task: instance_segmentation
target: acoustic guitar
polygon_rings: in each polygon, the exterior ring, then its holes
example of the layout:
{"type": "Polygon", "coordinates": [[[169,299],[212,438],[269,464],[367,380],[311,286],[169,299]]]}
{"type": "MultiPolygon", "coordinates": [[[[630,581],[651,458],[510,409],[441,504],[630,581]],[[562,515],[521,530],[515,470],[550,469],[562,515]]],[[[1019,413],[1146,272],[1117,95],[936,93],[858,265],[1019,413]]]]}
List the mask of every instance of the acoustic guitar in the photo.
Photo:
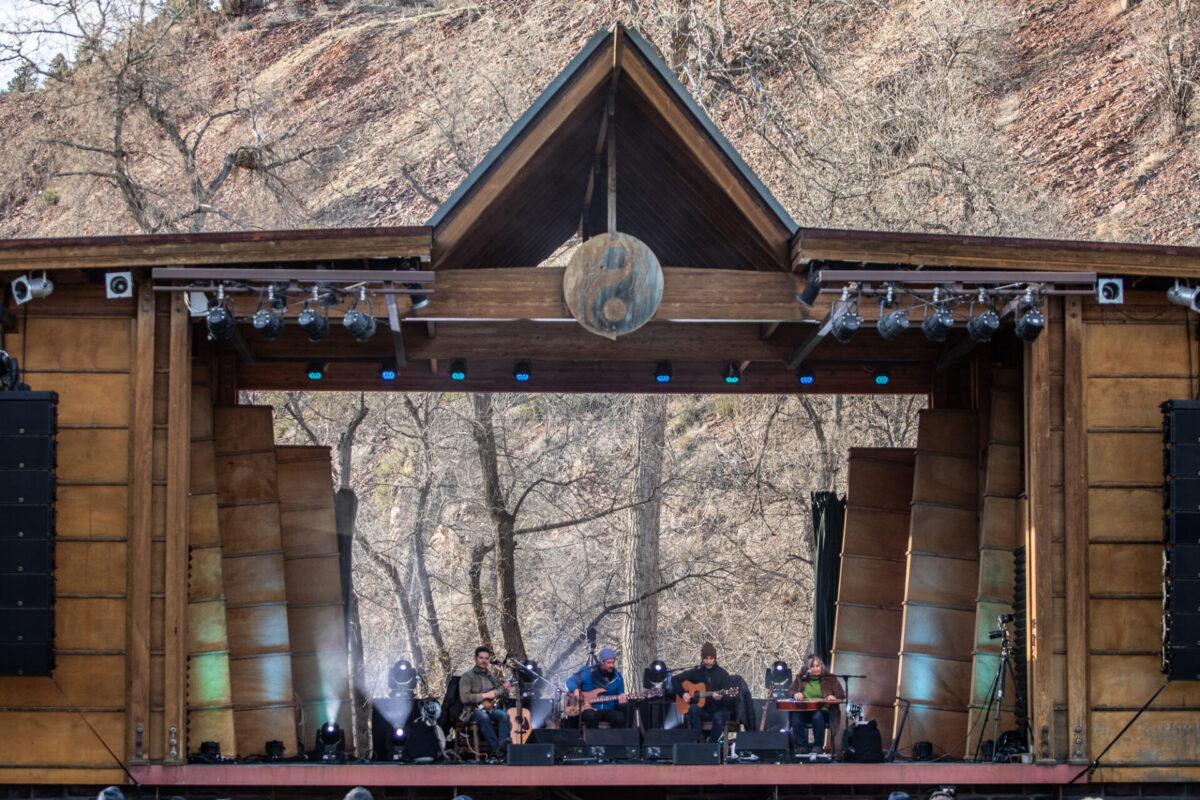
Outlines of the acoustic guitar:
{"type": "Polygon", "coordinates": [[[525,744],[531,733],[532,729],[530,710],[522,705],[522,692],[517,692],[516,705],[506,710],[510,721],[510,739],[513,744],[525,744]]]}
{"type": "Polygon", "coordinates": [[[691,693],[691,703],[684,701],[682,697],[676,697],[676,707],[679,713],[684,716],[688,713],[689,705],[694,704],[701,708],[705,707],[707,698],[724,697],[736,697],[739,692],[738,688],[734,687],[716,691],[708,691],[706,685],[702,683],[693,683],[689,681],[682,681],[682,687],[685,693],[691,693]]]}
{"type": "MultiPolygon", "coordinates": [[[[573,693],[567,694],[563,699],[565,715],[569,717],[577,716],[584,711],[590,710],[596,705],[608,702],[614,702],[618,700],[618,695],[604,695],[605,688],[599,688],[581,693],[581,697],[577,700],[573,693]]],[[[634,700],[661,697],[663,693],[661,687],[637,693],[626,693],[627,700],[634,700]]]]}

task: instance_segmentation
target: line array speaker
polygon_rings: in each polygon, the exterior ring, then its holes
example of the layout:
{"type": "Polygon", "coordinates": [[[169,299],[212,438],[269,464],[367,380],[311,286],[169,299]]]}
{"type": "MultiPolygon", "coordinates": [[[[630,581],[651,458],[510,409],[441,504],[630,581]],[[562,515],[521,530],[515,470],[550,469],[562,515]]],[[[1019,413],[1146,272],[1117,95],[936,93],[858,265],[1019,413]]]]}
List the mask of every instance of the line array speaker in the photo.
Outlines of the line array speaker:
{"type": "Polygon", "coordinates": [[[1200,400],[1171,400],[1160,405],[1164,416],[1164,491],[1163,621],[1162,670],[1170,680],[1200,680],[1200,400]]]}
{"type": "Polygon", "coordinates": [[[55,531],[57,395],[52,392],[0,391],[0,676],[50,676],[54,667],[54,535],[55,531]]]}

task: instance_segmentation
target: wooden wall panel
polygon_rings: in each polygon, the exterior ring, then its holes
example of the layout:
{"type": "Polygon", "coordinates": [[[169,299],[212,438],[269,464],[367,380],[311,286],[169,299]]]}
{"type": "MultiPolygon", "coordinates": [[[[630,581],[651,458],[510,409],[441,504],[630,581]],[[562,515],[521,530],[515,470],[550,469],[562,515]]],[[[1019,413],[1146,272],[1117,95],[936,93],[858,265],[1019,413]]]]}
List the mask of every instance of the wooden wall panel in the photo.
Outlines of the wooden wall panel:
{"type": "Polygon", "coordinates": [[[977,508],[977,481],[978,465],[976,456],[966,457],[936,453],[918,453],[915,464],[913,502],[936,503],[971,509],[977,508]]]}
{"type": "Polygon", "coordinates": [[[1122,377],[1187,377],[1190,373],[1189,355],[1187,351],[1189,330],[1187,325],[1171,324],[1115,324],[1099,325],[1087,324],[1084,333],[1084,366],[1088,379],[1122,377]]]}
{"type": "Polygon", "coordinates": [[[131,424],[131,381],[129,373],[42,373],[37,376],[37,391],[54,391],[59,393],[58,420],[60,426],[114,426],[125,427],[131,424]]]}
{"type": "Polygon", "coordinates": [[[119,746],[124,737],[126,721],[124,711],[87,711],[87,721],[95,730],[97,735],[91,735],[81,721],[77,709],[58,711],[28,711],[6,710],[0,711],[0,728],[26,734],[8,736],[5,746],[4,766],[38,765],[43,767],[53,765],[97,767],[120,766],[104,745],[119,746]]]}
{"type": "Polygon", "coordinates": [[[1092,432],[1088,437],[1087,457],[1088,461],[1087,473],[1091,484],[1127,484],[1131,483],[1152,484],[1162,484],[1162,435],[1160,430],[1146,433],[1104,433],[1092,432]]]}
{"type": "Polygon", "coordinates": [[[225,597],[230,606],[278,602],[286,600],[286,589],[284,575],[284,561],[282,553],[265,553],[240,556],[224,555],[223,569],[225,581],[225,597]]]}
{"type": "Polygon", "coordinates": [[[1088,565],[1093,595],[1147,594],[1154,595],[1161,590],[1163,549],[1161,543],[1110,544],[1092,543],[1088,548],[1088,565]]]}
{"type": "Polygon", "coordinates": [[[285,652],[262,657],[230,659],[229,666],[233,698],[237,707],[253,707],[290,704],[293,699],[293,685],[291,675],[291,652],[285,652]]]}
{"type": "Polygon", "coordinates": [[[838,602],[865,605],[873,605],[879,602],[880,596],[879,587],[903,585],[905,574],[905,563],[899,560],[851,555],[842,555],[842,572],[848,578],[845,584],[839,583],[838,602]]]}
{"type": "Polygon", "coordinates": [[[75,367],[104,371],[129,372],[133,360],[131,345],[134,324],[132,316],[113,316],[109,318],[92,318],[64,316],[50,317],[36,317],[31,315],[27,322],[27,337],[12,337],[19,340],[22,347],[15,352],[25,352],[21,362],[22,369],[34,371],[75,367]]]}
{"type": "Polygon", "coordinates": [[[298,653],[308,653],[323,652],[345,648],[344,639],[344,624],[341,606],[339,604],[304,607],[292,609],[291,620],[296,636],[292,643],[293,650],[298,653]]]}
{"type": "MultiPolygon", "coordinates": [[[[1159,710],[1152,708],[1144,713],[1137,721],[1137,735],[1125,735],[1114,744],[1105,757],[1107,764],[1135,764],[1151,766],[1176,762],[1194,763],[1200,750],[1200,729],[1195,710],[1159,710]]],[[[1092,712],[1093,749],[1088,758],[1095,758],[1106,745],[1113,740],[1129,721],[1130,711],[1106,711],[1097,709],[1092,712]]]]}
{"type": "Polygon", "coordinates": [[[1086,381],[1087,401],[1087,423],[1090,428],[1105,428],[1122,429],[1139,428],[1160,429],[1162,424],[1162,414],[1153,398],[1188,398],[1191,392],[1188,378],[1091,378],[1086,381]]]}
{"type": "Polygon", "coordinates": [[[924,554],[914,552],[908,560],[908,576],[905,603],[944,605],[962,605],[964,597],[976,598],[979,580],[979,561],[924,554]]]}
{"type": "Polygon", "coordinates": [[[980,521],[980,546],[1012,549],[1017,546],[1020,516],[1019,504],[1016,498],[988,496],[983,499],[982,513],[980,521]]]}
{"type": "Polygon", "coordinates": [[[60,538],[55,543],[55,558],[54,575],[56,592],[60,595],[81,594],[99,594],[122,595],[126,588],[126,543],[122,541],[86,541],[64,540],[60,538]]]}
{"type": "Polygon", "coordinates": [[[229,646],[226,622],[226,607],[223,599],[204,602],[193,602],[188,604],[188,621],[189,653],[217,652],[226,652],[229,646]]]}
{"type": "MultiPolygon", "coordinates": [[[[130,438],[128,429],[60,428],[57,436],[58,458],[57,478],[62,482],[93,483],[127,483],[128,479],[130,438]]],[[[124,524],[121,529],[124,533],[124,524]]]]}
{"type": "Polygon", "coordinates": [[[971,683],[972,661],[941,658],[910,652],[901,654],[897,694],[914,703],[964,713],[971,699],[971,683]]]}
{"type": "Polygon", "coordinates": [[[71,654],[59,653],[56,658],[54,677],[27,677],[20,679],[0,679],[0,708],[60,708],[83,707],[119,710],[125,707],[125,664],[123,654],[71,654]]]}
{"type": "Polygon", "coordinates": [[[336,604],[340,609],[342,596],[340,574],[340,560],[337,554],[323,556],[289,559],[286,563],[287,579],[286,591],[289,604],[303,605],[336,604]]]}
{"type": "Polygon", "coordinates": [[[972,559],[978,556],[978,534],[976,530],[977,513],[974,508],[959,508],[923,502],[914,502],[911,511],[911,522],[906,551],[972,559]]]}
{"type": "MultiPolygon", "coordinates": [[[[1112,710],[1121,709],[1136,711],[1163,685],[1164,677],[1160,670],[1161,657],[1157,654],[1092,654],[1090,658],[1090,693],[1092,706],[1096,709],[1112,710]]],[[[1168,684],[1152,707],[1160,708],[1200,706],[1200,681],[1175,681],[1168,684]]]]}
{"type": "Polygon", "coordinates": [[[282,545],[280,506],[274,501],[244,505],[222,505],[219,512],[220,528],[224,543],[224,554],[229,557],[268,552],[280,552],[282,545]]]}
{"type": "Polygon", "coordinates": [[[1162,488],[1103,488],[1091,487],[1088,491],[1088,532],[1090,541],[1121,540],[1141,540],[1162,544],[1162,488]]]}
{"type": "Polygon", "coordinates": [[[126,607],[124,599],[102,598],[59,597],[55,604],[55,647],[60,650],[123,651],[125,642],[125,621],[126,607]]]}
{"type": "Polygon", "coordinates": [[[1160,649],[1162,614],[1160,599],[1106,599],[1093,597],[1090,607],[1089,639],[1092,652],[1103,651],[1117,651],[1156,652],[1160,649]]]}
{"type": "Polygon", "coordinates": [[[128,488],[124,486],[80,485],[65,485],[60,483],[57,489],[56,518],[57,535],[66,538],[124,537],[125,529],[128,519],[128,488]]]}
{"type": "Polygon", "coordinates": [[[337,530],[333,507],[315,508],[293,511],[281,506],[280,513],[280,522],[283,548],[288,557],[298,557],[323,554],[329,551],[328,535],[330,530],[337,530]]]}

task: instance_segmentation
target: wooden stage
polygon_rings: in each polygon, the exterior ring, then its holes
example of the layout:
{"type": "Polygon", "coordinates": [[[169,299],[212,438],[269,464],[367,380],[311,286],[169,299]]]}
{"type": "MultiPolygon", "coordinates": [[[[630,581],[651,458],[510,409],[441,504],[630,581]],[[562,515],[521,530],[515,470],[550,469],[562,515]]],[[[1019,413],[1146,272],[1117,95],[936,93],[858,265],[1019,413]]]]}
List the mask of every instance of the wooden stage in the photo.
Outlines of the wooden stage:
{"type": "MultiPolygon", "coordinates": [[[[954,785],[1026,786],[1067,784],[1084,768],[1078,765],[959,763],[819,764],[730,764],[695,766],[638,763],[537,766],[515,766],[472,764],[414,765],[402,764],[328,765],[315,764],[146,766],[131,767],[131,774],[142,787],[239,787],[243,788],[320,787],[506,787],[751,787],[804,785],[884,787],[954,785]]],[[[1076,783],[1087,783],[1086,775],[1076,783]]]]}

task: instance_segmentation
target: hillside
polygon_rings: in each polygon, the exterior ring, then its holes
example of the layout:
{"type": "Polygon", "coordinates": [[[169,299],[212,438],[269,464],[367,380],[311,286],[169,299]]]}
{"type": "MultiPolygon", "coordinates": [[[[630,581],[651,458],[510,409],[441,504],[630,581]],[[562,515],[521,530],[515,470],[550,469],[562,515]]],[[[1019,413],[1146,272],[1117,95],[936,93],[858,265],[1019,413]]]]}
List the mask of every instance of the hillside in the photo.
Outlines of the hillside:
{"type": "MultiPolygon", "coordinates": [[[[312,4],[288,1],[233,18],[206,11],[178,22],[148,84],[165,101],[183,134],[200,131],[211,111],[232,111],[211,121],[194,155],[201,180],[212,181],[227,154],[238,153],[235,165],[204,207],[156,230],[389,225],[423,223],[593,32],[620,18],[646,35],[795,219],[804,225],[1200,244],[1200,155],[1195,126],[1173,134],[1146,52],[1162,0],[1119,14],[1115,5],[1077,0],[895,0],[654,4],[487,3],[312,4]],[[252,167],[271,161],[286,162],[271,174],[252,167]]],[[[144,231],[113,186],[110,142],[105,78],[93,63],[39,91],[0,96],[0,236],[110,234],[144,231]]],[[[125,165],[151,201],[176,210],[192,203],[172,144],[155,126],[130,114],[124,133],[125,165]]]]}

